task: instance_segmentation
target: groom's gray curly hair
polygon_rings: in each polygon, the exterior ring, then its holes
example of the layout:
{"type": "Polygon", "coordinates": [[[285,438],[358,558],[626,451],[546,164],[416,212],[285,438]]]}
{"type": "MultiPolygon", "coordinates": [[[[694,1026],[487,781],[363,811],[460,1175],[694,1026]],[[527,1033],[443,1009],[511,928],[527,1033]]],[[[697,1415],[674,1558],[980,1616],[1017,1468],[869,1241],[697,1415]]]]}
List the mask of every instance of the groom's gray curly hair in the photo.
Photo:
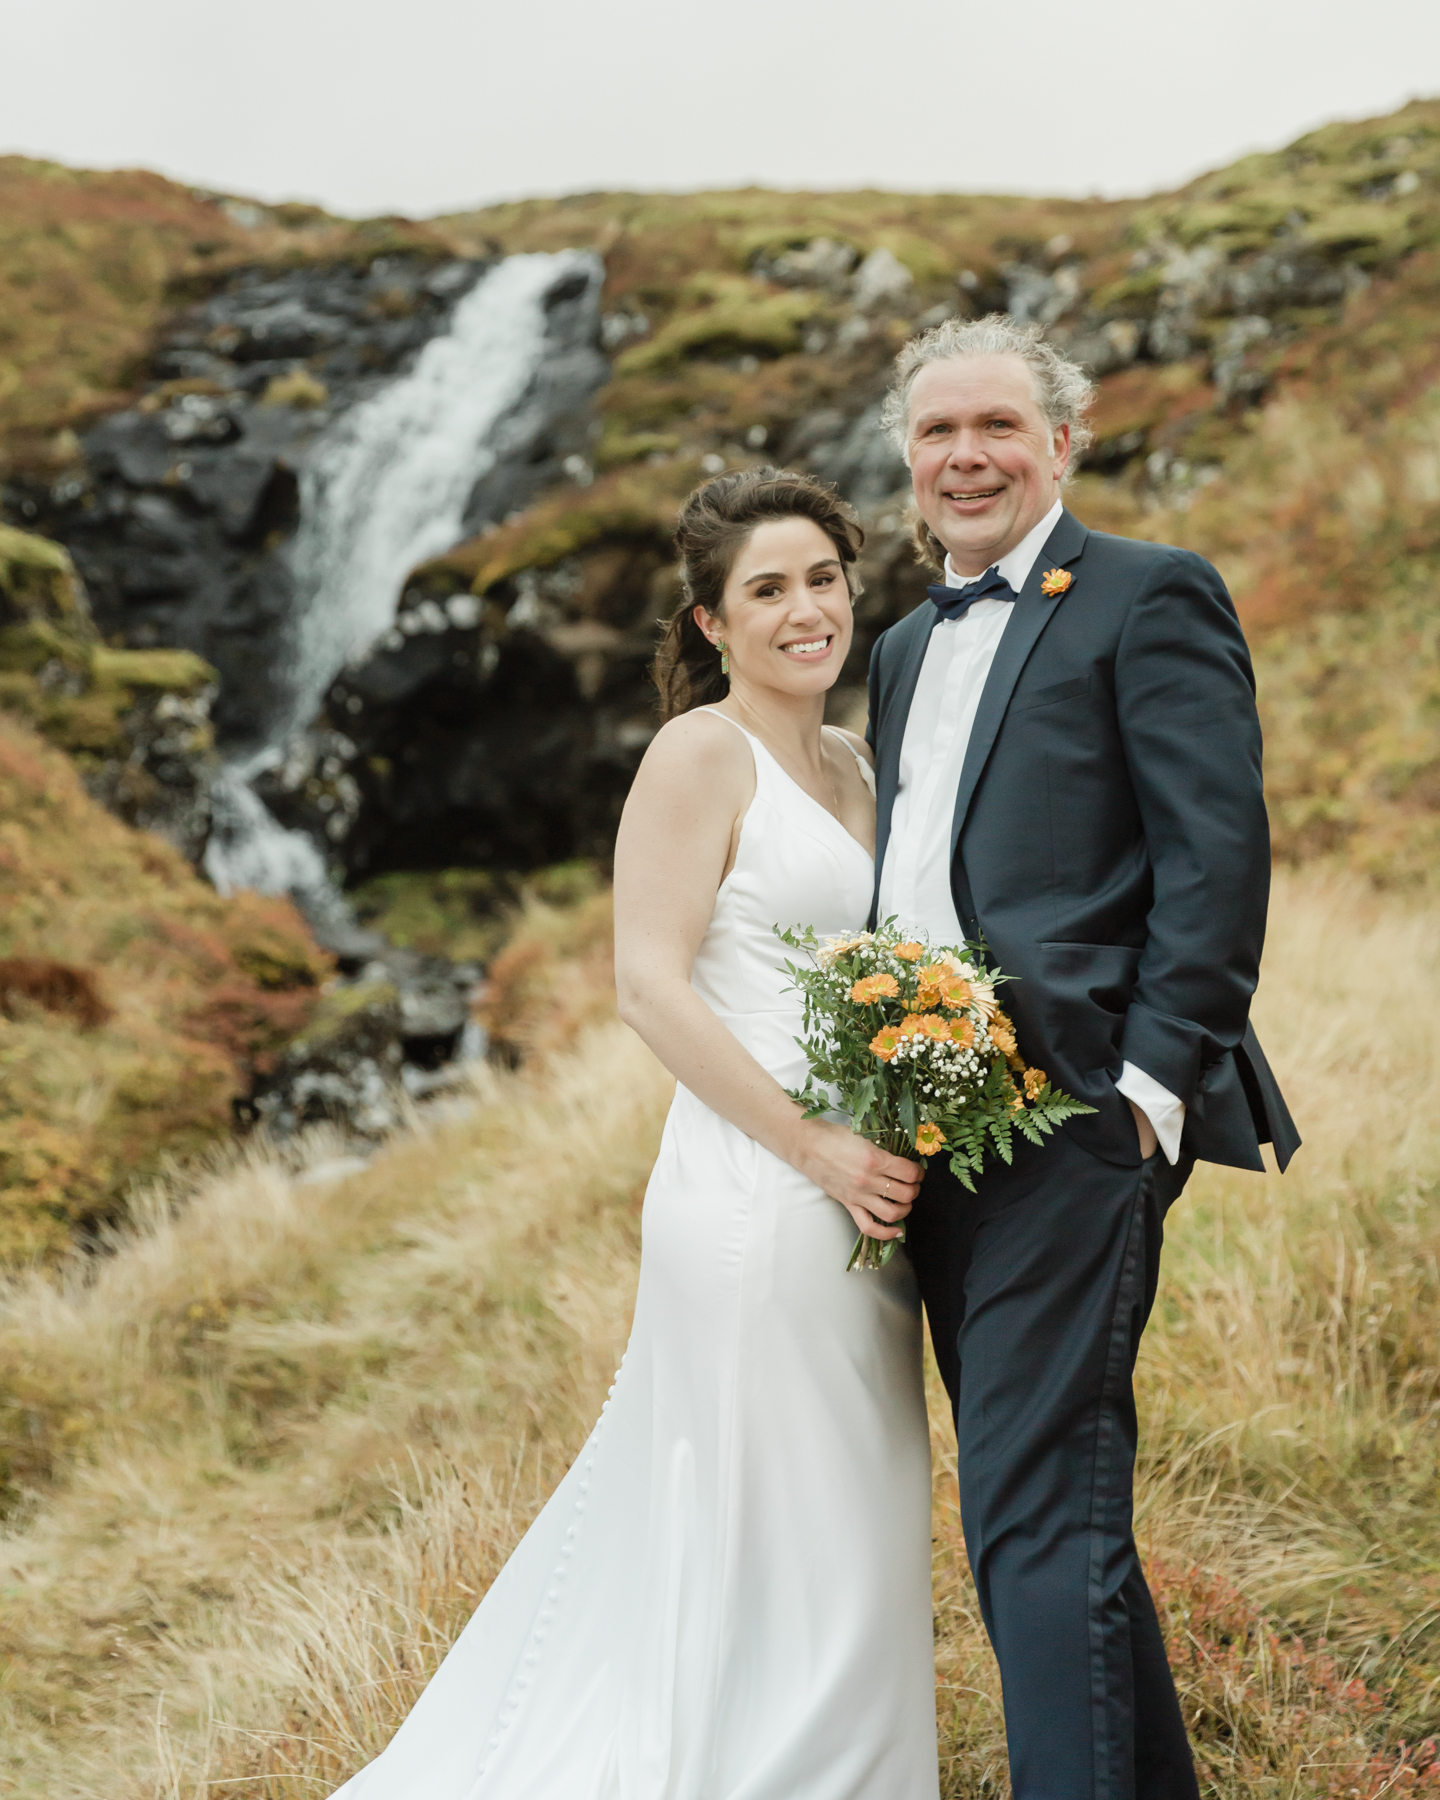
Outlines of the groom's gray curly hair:
{"type": "Polygon", "coordinates": [[[1052,429],[1067,423],[1070,428],[1071,458],[1068,473],[1074,470],[1079,455],[1094,437],[1085,416],[1095,394],[1095,385],[1083,369],[1046,342],[1039,324],[1021,324],[1007,314],[995,313],[975,321],[947,320],[909,341],[897,355],[892,380],[881,410],[881,425],[906,460],[909,404],[914,381],[920,370],[931,363],[961,357],[1014,354],[1028,365],[1034,382],[1036,398],[1052,429]]]}

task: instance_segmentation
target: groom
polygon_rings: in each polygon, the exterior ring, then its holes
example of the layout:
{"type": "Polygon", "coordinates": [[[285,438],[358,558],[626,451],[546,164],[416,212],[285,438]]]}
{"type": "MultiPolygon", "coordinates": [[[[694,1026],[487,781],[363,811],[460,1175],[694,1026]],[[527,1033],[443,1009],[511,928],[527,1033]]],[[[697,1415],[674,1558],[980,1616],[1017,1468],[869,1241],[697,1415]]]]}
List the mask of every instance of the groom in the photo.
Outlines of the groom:
{"type": "Polygon", "coordinates": [[[1083,446],[1091,383],[1029,327],[995,316],[937,326],[901,351],[885,417],[911,468],[922,550],[944,576],[921,605],[879,639],[870,664],[870,728],[878,779],[877,911],[942,943],[983,935],[1000,967],[1019,980],[1004,993],[1025,1059],[1095,1110],[982,1174],[972,1197],[940,1166],[928,1173],[907,1230],[940,1368],[956,1412],[963,1527],[982,1612],[1001,1668],[1013,1790],[1018,1800],[1195,1800],[1196,1778],[1163,1643],[1131,1531],[1136,1425],[1131,1372],[1157,1284],[1163,1221],[1197,1159],[1259,1170],[1267,1140],[1283,1170],[1299,1139],[1247,1019],[1264,933],[1270,867],[1250,658],[1229,596],[1212,566],[1184,550],[1089,532],[1059,496],[1070,455],[1083,446]]]}

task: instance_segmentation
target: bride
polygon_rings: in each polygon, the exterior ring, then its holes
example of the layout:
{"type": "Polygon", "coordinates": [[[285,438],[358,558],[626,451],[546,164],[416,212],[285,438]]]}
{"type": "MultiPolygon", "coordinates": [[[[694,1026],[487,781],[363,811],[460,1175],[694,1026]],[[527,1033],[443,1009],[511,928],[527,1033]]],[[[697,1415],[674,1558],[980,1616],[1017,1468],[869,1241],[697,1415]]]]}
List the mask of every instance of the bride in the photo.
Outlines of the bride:
{"type": "Polygon", "coordinates": [[[920,1171],[824,1119],[805,1120],[783,1089],[804,1079],[799,1010],[772,927],[808,922],[823,936],[862,930],[871,906],[875,807],[868,749],[857,737],[822,725],[824,702],[850,648],[860,527],[834,493],[799,475],[764,470],[718,477],[689,497],[676,532],[687,598],[669,622],[655,668],[667,721],[645,756],[624,812],[615,853],[616,967],[621,1013],[679,1081],[644,1204],[642,1257],[632,1336],[599,1424],[387,1750],[340,1791],[346,1800],[935,1800],[938,1792],[930,1598],[930,1487],[918,1293],[903,1255],[878,1274],[845,1274],[853,1228],[890,1239],[913,1203],[920,1171]]]}

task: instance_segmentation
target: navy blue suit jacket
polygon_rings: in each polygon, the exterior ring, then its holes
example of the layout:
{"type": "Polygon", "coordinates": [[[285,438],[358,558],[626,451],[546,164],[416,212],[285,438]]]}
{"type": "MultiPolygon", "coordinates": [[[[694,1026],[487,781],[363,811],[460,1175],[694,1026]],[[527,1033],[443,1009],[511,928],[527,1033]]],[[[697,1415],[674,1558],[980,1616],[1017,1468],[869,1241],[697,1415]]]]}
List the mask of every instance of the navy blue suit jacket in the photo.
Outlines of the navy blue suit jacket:
{"type": "MultiPolygon", "coordinates": [[[[1282,1169],[1300,1140],[1248,1020],[1264,935],[1271,865],[1253,672],[1234,606],[1215,568],[1192,552],[1088,531],[1068,510],[1057,523],[1012,609],[981,697],[955,800],[951,835],[952,881],[957,913],[969,936],[983,935],[1000,967],[1018,979],[1002,992],[1027,1060],[1098,1111],[1065,1127],[1084,1148],[1115,1164],[1139,1162],[1137,1135],[1128,1106],[1113,1085],[1125,1060],[1136,1064],[1187,1105],[1182,1153],[1222,1164],[1263,1169],[1259,1144],[1271,1141],[1282,1169]],[[1042,577],[1057,567],[1073,577],[1064,594],[1042,595],[1042,577]]],[[[877,774],[877,885],[887,846],[905,724],[937,610],[926,602],[880,636],[870,664],[870,729],[877,774]]]]}

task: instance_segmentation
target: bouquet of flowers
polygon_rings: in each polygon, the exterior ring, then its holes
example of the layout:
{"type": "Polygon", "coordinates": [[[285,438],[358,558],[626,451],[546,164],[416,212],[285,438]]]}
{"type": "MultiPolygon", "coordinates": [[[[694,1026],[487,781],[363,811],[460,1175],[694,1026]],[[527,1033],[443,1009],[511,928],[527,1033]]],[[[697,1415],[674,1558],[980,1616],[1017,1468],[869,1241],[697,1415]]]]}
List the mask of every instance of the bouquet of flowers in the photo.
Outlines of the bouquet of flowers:
{"type": "MultiPolygon", "coordinates": [[[[892,918],[877,931],[820,942],[809,927],[775,931],[783,943],[810,956],[810,966],[786,963],[805,1006],[805,1036],[798,1040],[811,1068],[805,1087],[790,1092],[811,1117],[837,1109],[849,1114],[853,1130],[895,1155],[931,1157],[948,1150],[950,1169],[968,1190],[988,1151],[1010,1163],[1014,1131],[1037,1145],[1066,1118],[1094,1111],[1051,1085],[1043,1070],[1027,1066],[1019,1053],[1013,1024],[996,1002],[996,988],[1010,977],[986,963],[984,945],[934,949],[922,940],[901,938],[892,918]]],[[[859,1235],[847,1268],[883,1268],[901,1238],[882,1241],[859,1235]]]]}

